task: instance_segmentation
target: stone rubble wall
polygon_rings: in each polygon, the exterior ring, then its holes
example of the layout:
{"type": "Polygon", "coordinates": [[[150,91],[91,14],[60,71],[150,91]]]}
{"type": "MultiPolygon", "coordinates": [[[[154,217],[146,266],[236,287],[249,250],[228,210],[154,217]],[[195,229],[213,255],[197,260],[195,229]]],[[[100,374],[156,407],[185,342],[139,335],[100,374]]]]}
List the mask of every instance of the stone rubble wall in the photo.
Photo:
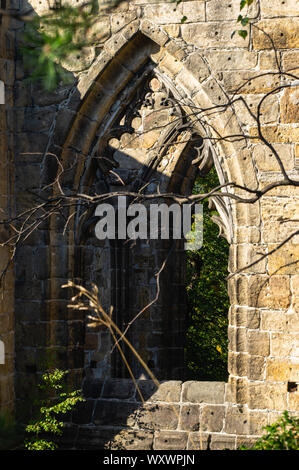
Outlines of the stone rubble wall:
{"type": "MultiPolygon", "coordinates": [[[[137,382],[144,401],[143,404],[132,380],[112,379],[107,381],[94,380],[86,383],[83,389],[86,402],[81,404],[70,416],[62,441],[63,448],[87,449],[92,450],[100,449],[155,450],[209,450],[235,449],[244,444],[249,445],[253,443],[257,433],[257,416],[249,413],[241,406],[232,406],[228,400],[228,385],[223,382],[169,381],[162,382],[158,387],[150,380],[142,380],[137,382]]],[[[259,420],[268,423],[267,413],[261,413],[259,420]]]]}

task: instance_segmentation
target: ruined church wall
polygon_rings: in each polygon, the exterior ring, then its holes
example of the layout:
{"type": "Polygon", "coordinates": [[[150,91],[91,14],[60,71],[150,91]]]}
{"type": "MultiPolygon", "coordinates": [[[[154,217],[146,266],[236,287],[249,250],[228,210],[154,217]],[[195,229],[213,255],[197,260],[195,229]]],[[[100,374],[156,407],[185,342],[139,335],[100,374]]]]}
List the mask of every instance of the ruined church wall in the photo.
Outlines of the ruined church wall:
{"type": "MultiPolygon", "coordinates": [[[[254,27],[245,41],[238,34],[232,37],[240,1],[222,2],[212,0],[182,2],[178,5],[152,2],[124,2],[115,13],[100,20],[99,43],[87,52],[77,82],[47,95],[36,85],[29,87],[24,82],[19,55],[14,79],[16,137],[18,209],[26,208],[35,201],[28,189],[34,190],[50,182],[55,174],[55,163],[45,152],[63,155],[65,163],[72,163],[77,152],[87,155],[99,121],[108,112],[124,82],[134,80],[138,59],[130,46],[138,32],[142,38],[148,38],[158,46],[150,56],[161,72],[166,75],[184,97],[201,109],[223,103],[242,85],[237,95],[247,100],[249,109],[256,110],[257,102],[271,89],[289,81],[277,74],[277,58],[284,72],[298,65],[298,9],[295,1],[260,1],[250,12],[255,24],[273,36],[277,51],[275,55],[266,36],[254,27]],[[263,75],[254,81],[249,79],[258,74],[263,75]],[[21,155],[25,152],[35,152],[30,156],[21,155]]],[[[294,237],[274,254],[229,280],[230,307],[229,318],[229,354],[228,367],[230,375],[223,404],[227,418],[242,412],[252,419],[237,418],[238,425],[232,432],[227,424],[220,430],[232,436],[236,446],[236,435],[256,435],[260,427],[275,420],[285,408],[298,414],[298,285],[298,239],[294,237]]],[[[18,249],[16,306],[17,324],[17,393],[19,397],[30,396],[30,390],[42,368],[39,363],[41,350],[47,349],[48,355],[56,351],[60,364],[70,369],[76,383],[81,384],[83,353],[82,337],[84,328],[82,318],[66,309],[68,294],[59,287],[75,273],[74,242],[74,227],[70,226],[66,237],[62,237],[62,227],[53,224],[49,227],[46,223],[18,249]]],[[[231,241],[229,269],[232,273],[256,259],[260,253],[268,253],[298,228],[298,190],[286,185],[271,191],[257,203],[250,205],[231,203],[233,237],[231,241]]],[[[218,164],[226,178],[253,188],[262,187],[282,176],[271,150],[255,139],[258,129],[242,102],[234,104],[235,114],[230,111],[216,116],[205,116],[206,122],[222,134],[247,135],[249,139],[215,143],[215,151],[218,164]]],[[[298,179],[298,87],[293,86],[269,96],[262,107],[262,131],[280,155],[289,175],[298,179]]],[[[92,331],[89,336],[88,360],[92,360],[93,350],[99,346],[99,358],[103,352],[92,331]]],[[[68,178],[70,187],[78,187],[81,171],[78,164],[78,172],[68,178]]],[[[190,402],[204,413],[204,404],[190,402]]],[[[30,2],[34,8],[41,8],[42,3],[30,2]]],[[[182,408],[185,403],[173,401],[182,408]]],[[[10,377],[5,371],[4,382],[10,377]]]]}

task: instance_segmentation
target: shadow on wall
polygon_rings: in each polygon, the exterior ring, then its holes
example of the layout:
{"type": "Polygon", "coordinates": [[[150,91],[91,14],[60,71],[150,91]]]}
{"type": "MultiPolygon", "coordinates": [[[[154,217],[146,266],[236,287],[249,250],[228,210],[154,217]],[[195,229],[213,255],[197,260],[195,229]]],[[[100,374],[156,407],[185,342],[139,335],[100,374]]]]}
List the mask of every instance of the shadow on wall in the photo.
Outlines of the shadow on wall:
{"type": "Polygon", "coordinates": [[[158,388],[152,381],[144,380],[138,382],[144,403],[136,391],[134,383],[130,380],[122,379],[110,379],[105,382],[101,381],[85,382],[84,391],[86,402],[81,404],[73,414],[66,426],[64,434],[61,442],[62,448],[69,449],[95,450],[104,449],[117,450],[121,449],[130,450],[200,450],[228,448],[234,448],[235,436],[219,435],[223,430],[226,408],[224,404],[228,386],[223,382],[199,382],[163,381],[158,388]]]}

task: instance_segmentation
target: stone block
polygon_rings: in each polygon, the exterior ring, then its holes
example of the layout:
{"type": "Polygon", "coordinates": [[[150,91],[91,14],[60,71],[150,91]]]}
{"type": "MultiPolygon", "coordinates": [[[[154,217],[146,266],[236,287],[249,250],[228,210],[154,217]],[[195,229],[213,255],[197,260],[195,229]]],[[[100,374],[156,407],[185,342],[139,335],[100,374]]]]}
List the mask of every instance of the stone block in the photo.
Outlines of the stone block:
{"type": "Polygon", "coordinates": [[[267,74],[260,74],[254,71],[241,71],[238,73],[231,73],[230,71],[222,72],[222,76],[223,84],[225,89],[228,93],[247,94],[261,94],[266,93],[271,91],[280,85],[280,80],[277,75],[267,74]]]}
{"type": "Polygon", "coordinates": [[[231,38],[233,27],[232,23],[226,22],[222,23],[218,22],[210,22],[208,23],[181,24],[181,30],[182,38],[189,44],[193,44],[200,48],[206,49],[207,48],[242,48],[246,49],[248,46],[248,38],[245,40],[236,34],[231,38]]]}
{"type": "Polygon", "coordinates": [[[94,379],[88,380],[90,379],[85,379],[83,383],[83,387],[82,388],[84,397],[89,398],[98,398],[100,397],[102,393],[103,385],[104,381],[100,379],[94,379]]]}
{"type": "MultiPolygon", "coordinates": [[[[240,4],[239,0],[225,0],[220,2],[217,0],[210,0],[206,2],[206,21],[220,21],[235,20],[240,13],[240,4]]],[[[248,17],[255,17],[257,13],[258,9],[257,5],[253,1],[253,4],[249,7],[248,12],[248,17]]]]}
{"type": "Polygon", "coordinates": [[[235,450],[236,448],[236,437],[234,436],[216,434],[212,434],[211,444],[210,446],[210,450],[235,450]]]}
{"type": "Polygon", "coordinates": [[[280,64],[280,60],[277,54],[275,54],[275,51],[264,50],[266,51],[260,51],[259,54],[259,69],[262,71],[267,70],[274,71],[278,71],[278,65],[280,64]]]}
{"type": "Polygon", "coordinates": [[[236,407],[228,407],[226,413],[225,421],[224,430],[227,434],[248,434],[248,413],[246,409],[237,405],[236,407]]]}
{"type": "MultiPolygon", "coordinates": [[[[158,388],[156,384],[152,381],[146,380],[141,380],[137,382],[140,390],[145,401],[151,402],[155,402],[160,401],[172,403],[178,402],[180,401],[181,389],[182,381],[169,381],[161,382],[158,388]]],[[[136,399],[139,400],[140,398],[136,392],[136,399]]]]}
{"type": "Polygon", "coordinates": [[[224,403],[225,383],[223,382],[204,382],[188,381],[183,384],[183,392],[182,399],[184,402],[199,403],[220,404],[224,403]]]}
{"type": "Polygon", "coordinates": [[[248,353],[252,355],[268,356],[270,351],[270,336],[268,332],[262,332],[258,330],[248,330],[247,333],[247,343],[248,353]]]}
{"type": "MultiPolygon", "coordinates": [[[[253,157],[256,164],[259,170],[264,172],[271,171],[280,172],[281,170],[277,159],[272,151],[267,147],[261,144],[254,145],[253,153],[253,157]]],[[[273,147],[284,166],[285,170],[290,170],[294,168],[294,159],[291,144],[281,144],[273,144],[273,147]]]]}
{"type": "Polygon", "coordinates": [[[220,432],[223,430],[225,414],[225,407],[220,405],[221,406],[215,405],[208,405],[203,407],[201,411],[200,424],[200,429],[203,431],[216,432],[220,432]]]}
{"type": "Polygon", "coordinates": [[[154,450],[185,450],[187,446],[188,436],[188,432],[176,431],[156,431],[155,435],[154,444],[154,450]]]}
{"type": "Polygon", "coordinates": [[[299,47],[298,24],[298,18],[273,18],[271,19],[267,19],[260,21],[256,24],[259,29],[255,28],[253,30],[253,45],[254,49],[273,49],[273,41],[276,48],[279,49],[293,49],[299,47]],[[270,37],[272,41],[269,38],[270,37]]]}
{"type": "Polygon", "coordinates": [[[281,120],[282,123],[298,123],[299,113],[298,109],[299,101],[299,86],[285,89],[282,98],[280,102],[281,120]]]}
{"type": "Polygon", "coordinates": [[[256,52],[249,51],[229,50],[231,51],[223,50],[208,50],[203,53],[210,67],[214,71],[218,71],[237,70],[250,70],[256,67],[258,57],[256,52]]]}
{"type": "Polygon", "coordinates": [[[159,64],[159,67],[162,71],[167,72],[170,77],[174,77],[175,76],[179,73],[183,66],[181,62],[180,62],[175,58],[169,54],[166,54],[159,64]]]}
{"type": "MultiPolygon", "coordinates": [[[[261,130],[263,137],[270,142],[291,143],[297,142],[299,138],[299,127],[291,127],[284,124],[279,125],[275,125],[263,126],[261,130]]],[[[259,138],[259,134],[256,127],[252,127],[249,131],[249,136],[259,138]]]]}
{"type": "Polygon", "coordinates": [[[249,396],[248,406],[252,409],[263,409],[280,410],[282,411],[286,409],[287,403],[287,388],[286,384],[279,384],[261,383],[249,382],[248,387],[248,398],[249,396]]]}
{"type": "Polygon", "coordinates": [[[178,38],[180,34],[180,28],[179,24],[167,24],[169,25],[164,25],[164,29],[165,31],[170,37],[174,38],[178,38]]]}
{"type": "Polygon", "coordinates": [[[241,352],[246,352],[247,350],[247,342],[246,329],[243,327],[233,327],[229,326],[228,329],[228,335],[229,347],[230,351],[241,352]]]}
{"type": "Polygon", "coordinates": [[[277,382],[285,382],[290,380],[291,376],[291,370],[292,366],[291,361],[287,359],[269,358],[267,359],[266,374],[266,379],[270,381],[277,382]]]}
{"type": "Polygon", "coordinates": [[[178,424],[179,418],[179,406],[175,405],[149,404],[144,404],[140,410],[138,420],[138,426],[142,429],[163,430],[172,430],[176,429],[178,424]]]}
{"type": "Polygon", "coordinates": [[[261,2],[261,14],[262,18],[270,18],[272,19],[276,17],[289,17],[298,16],[298,4],[296,0],[273,0],[270,5],[267,1],[265,2],[261,2]]]}
{"type": "Polygon", "coordinates": [[[136,423],[139,406],[138,404],[121,401],[111,400],[97,400],[94,411],[92,419],[94,424],[97,425],[105,426],[109,425],[114,426],[133,427],[136,423]]]}
{"type": "Polygon", "coordinates": [[[119,450],[123,449],[131,451],[146,450],[153,450],[154,435],[153,433],[141,430],[127,430],[122,430],[116,434],[109,446],[110,450],[119,450]]]}
{"type": "Polygon", "coordinates": [[[247,404],[248,400],[248,382],[247,378],[238,378],[231,376],[230,375],[226,395],[226,401],[230,403],[247,404]]]}
{"type": "Polygon", "coordinates": [[[228,357],[228,369],[229,373],[235,376],[239,376],[242,377],[247,375],[247,365],[248,357],[247,353],[237,353],[230,351],[229,350],[228,357]]]}
{"type": "Polygon", "coordinates": [[[296,73],[295,69],[298,67],[299,59],[299,51],[287,51],[282,53],[282,66],[284,71],[293,71],[296,73]]]}
{"type": "Polygon", "coordinates": [[[102,397],[105,398],[129,399],[134,397],[136,388],[134,382],[129,379],[107,379],[104,384],[102,397]]]}
{"type": "Polygon", "coordinates": [[[274,251],[268,258],[268,269],[270,275],[277,274],[296,274],[298,271],[298,263],[297,265],[299,254],[299,244],[291,243],[286,243],[281,249],[278,244],[269,244],[268,247],[269,252],[274,251]]]}
{"type": "Polygon", "coordinates": [[[182,405],[181,408],[180,412],[179,427],[180,430],[191,431],[195,431],[199,430],[200,425],[199,410],[199,406],[197,405],[182,405]]]}
{"type": "Polygon", "coordinates": [[[89,399],[85,401],[77,403],[76,408],[72,411],[71,416],[72,423],[77,424],[85,424],[83,425],[91,424],[92,420],[92,414],[94,409],[95,401],[96,400],[91,400],[89,399]]]}
{"type": "Polygon", "coordinates": [[[289,410],[293,410],[297,412],[299,408],[299,391],[295,392],[293,392],[289,394],[289,399],[288,397],[289,405],[289,410]]]}
{"type": "Polygon", "coordinates": [[[253,411],[249,411],[249,416],[248,414],[249,422],[249,434],[254,435],[261,435],[263,431],[262,428],[268,424],[268,412],[253,411]]]}
{"type": "Polygon", "coordinates": [[[197,432],[190,432],[189,435],[188,439],[187,450],[191,451],[194,450],[206,450],[209,448],[211,440],[211,434],[199,431],[197,432]]]}
{"type": "Polygon", "coordinates": [[[142,32],[156,43],[161,46],[164,46],[168,39],[168,35],[162,29],[158,27],[153,23],[147,20],[143,20],[141,23],[141,27],[140,28],[142,32]]]}
{"type": "Polygon", "coordinates": [[[262,356],[256,355],[258,356],[251,355],[249,357],[248,355],[247,366],[247,375],[249,380],[264,380],[265,372],[265,358],[262,356]]]}
{"type": "Polygon", "coordinates": [[[190,72],[191,72],[194,78],[201,82],[210,76],[210,72],[208,68],[208,67],[203,59],[202,54],[201,54],[197,52],[196,52],[189,54],[187,59],[184,63],[185,68],[190,72]]]}
{"type": "Polygon", "coordinates": [[[114,34],[137,18],[137,14],[136,10],[131,10],[133,11],[125,12],[121,12],[114,14],[110,15],[111,23],[111,30],[112,34],[114,34]]]}
{"type": "Polygon", "coordinates": [[[183,16],[183,8],[181,4],[169,3],[161,3],[149,5],[144,7],[144,16],[146,19],[156,23],[157,24],[171,24],[180,23],[183,16]]]}
{"type": "Polygon", "coordinates": [[[295,334],[289,333],[275,333],[277,332],[271,334],[271,355],[279,357],[287,357],[291,356],[295,357],[298,356],[299,334],[293,333],[295,334]]]}

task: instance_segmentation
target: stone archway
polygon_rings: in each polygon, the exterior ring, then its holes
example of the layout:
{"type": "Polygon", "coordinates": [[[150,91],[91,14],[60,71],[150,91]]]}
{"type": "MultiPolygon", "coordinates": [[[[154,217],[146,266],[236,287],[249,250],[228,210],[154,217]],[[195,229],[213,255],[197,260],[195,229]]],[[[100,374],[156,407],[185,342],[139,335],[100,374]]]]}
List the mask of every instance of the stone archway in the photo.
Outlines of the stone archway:
{"type": "MultiPolygon", "coordinates": [[[[175,83],[171,67],[175,66],[178,73],[190,74],[180,62],[143,34],[135,31],[134,38],[121,47],[104,69],[95,80],[78,110],[62,151],[62,166],[71,167],[73,158],[79,160],[79,164],[75,166],[69,189],[84,192],[136,191],[145,186],[147,191],[175,192],[179,194],[190,194],[197,171],[209,168],[215,162],[221,182],[227,180],[215,150],[208,142],[206,130],[202,123],[192,120],[192,101],[185,91],[175,83]]],[[[130,271],[130,278],[133,286],[138,285],[138,262],[135,274],[129,266],[114,266],[114,271],[118,273],[118,293],[111,284],[110,300],[113,305],[125,305],[125,310],[132,309],[129,316],[115,312],[121,325],[125,325],[154,298],[156,288],[154,274],[167,256],[168,247],[153,250],[148,247],[151,266],[147,266],[147,281],[140,285],[139,292],[146,291],[139,301],[129,308],[130,301],[126,300],[131,290],[126,280],[120,288],[121,279],[130,271]],[[160,261],[153,259],[160,251],[160,261]]],[[[161,358],[155,360],[165,365],[157,368],[151,355],[158,355],[152,351],[159,349],[157,342],[146,352],[148,342],[154,344],[153,334],[148,341],[139,335],[136,346],[144,349],[144,353],[157,376],[164,378],[182,378],[182,368],[178,359],[182,354],[182,321],[178,317],[176,321],[181,327],[176,326],[172,335],[168,335],[173,312],[161,328],[156,330],[156,338],[175,338],[165,347],[161,347],[161,358]],[[176,371],[161,359],[176,349],[180,350],[181,354],[172,360],[176,371]]],[[[184,287],[181,279],[180,290],[175,288],[176,300],[171,289],[165,289],[168,293],[172,292],[172,298],[164,295],[164,305],[155,308],[157,318],[148,323],[145,329],[149,331],[153,329],[152,321],[158,323],[165,314],[167,304],[174,303],[178,312],[184,311],[185,301],[179,299],[184,287]]],[[[231,208],[219,198],[214,197],[214,202],[222,216],[222,224],[231,242],[233,237],[231,208]]],[[[96,369],[96,357],[103,357],[103,351],[96,351],[98,341],[94,335],[89,335],[89,340],[94,343],[94,351],[88,347],[92,369],[96,369]]],[[[198,81],[196,97],[200,93],[207,99],[198,81]]],[[[102,270],[107,272],[112,267],[107,264],[102,270]]],[[[80,221],[81,230],[87,227],[80,221]]],[[[78,240],[82,238],[82,232],[76,236],[78,240]]],[[[96,67],[89,73],[94,76],[96,67]]],[[[98,68],[104,64],[99,59],[98,68]]],[[[120,254],[122,260],[128,255],[120,254]]],[[[176,258],[182,250],[178,248],[176,258]]]]}

